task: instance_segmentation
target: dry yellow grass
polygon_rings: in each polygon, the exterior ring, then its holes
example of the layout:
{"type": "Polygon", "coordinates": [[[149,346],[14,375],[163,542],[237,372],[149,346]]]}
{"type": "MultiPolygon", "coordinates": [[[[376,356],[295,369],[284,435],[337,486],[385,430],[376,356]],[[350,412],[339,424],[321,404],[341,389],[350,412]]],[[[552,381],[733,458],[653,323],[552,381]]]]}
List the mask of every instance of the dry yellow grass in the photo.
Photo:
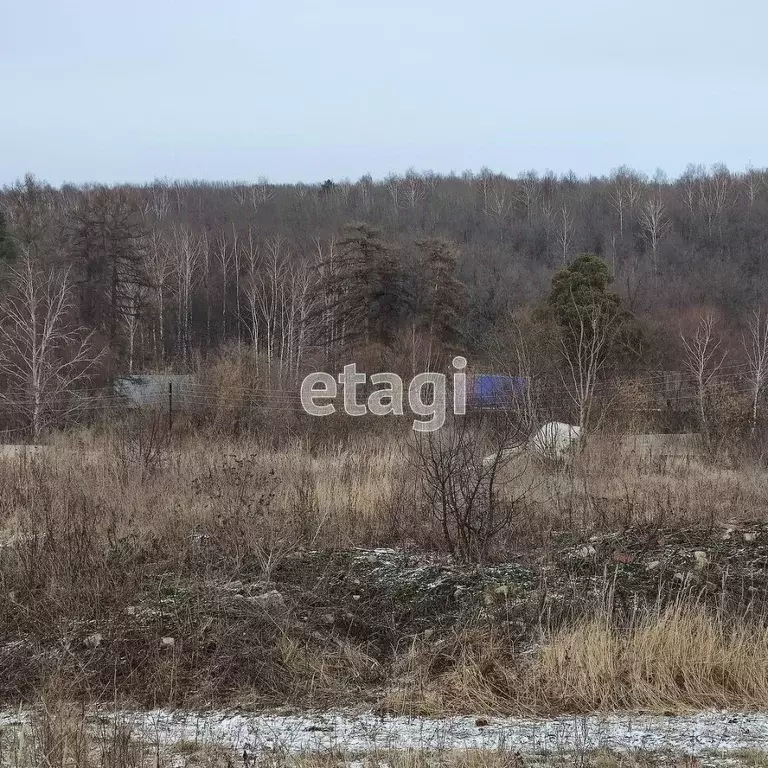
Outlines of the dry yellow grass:
{"type": "Polygon", "coordinates": [[[585,712],[621,709],[655,711],[719,708],[760,709],[768,698],[768,629],[751,623],[726,624],[721,618],[696,607],[675,607],[659,615],[647,615],[631,630],[615,626],[602,616],[580,622],[545,638],[535,652],[522,656],[496,632],[465,632],[440,648],[414,647],[403,661],[405,684],[387,697],[386,705],[396,711],[413,714],[435,714],[445,711],[495,711],[521,713],[585,712]]]}
{"type": "MultiPolygon", "coordinates": [[[[277,448],[249,437],[234,441],[208,434],[176,438],[172,444],[145,450],[139,430],[116,428],[112,433],[91,435],[85,432],[57,438],[51,450],[32,459],[7,458],[0,463],[0,495],[4,513],[0,526],[8,533],[23,528],[31,506],[47,498],[54,507],[80,496],[102,510],[104,521],[124,533],[148,532],[161,536],[192,532],[221,517],[221,508],[268,500],[268,518],[280,517],[283,535],[290,531],[304,546],[367,546],[391,543],[393,531],[424,532],[429,523],[419,508],[412,468],[406,462],[405,438],[402,434],[362,435],[346,440],[343,445],[310,446],[305,439],[287,440],[277,448]]],[[[665,466],[621,453],[608,439],[594,438],[588,449],[569,466],[554,469],[529,461],[511,494],[526,486],[530,526],[546,529],[610,527],[644,524],[668,526],[760,518],[768,496],[768,471],[757,466],[720,467],[696,460],[665,466]]]]}

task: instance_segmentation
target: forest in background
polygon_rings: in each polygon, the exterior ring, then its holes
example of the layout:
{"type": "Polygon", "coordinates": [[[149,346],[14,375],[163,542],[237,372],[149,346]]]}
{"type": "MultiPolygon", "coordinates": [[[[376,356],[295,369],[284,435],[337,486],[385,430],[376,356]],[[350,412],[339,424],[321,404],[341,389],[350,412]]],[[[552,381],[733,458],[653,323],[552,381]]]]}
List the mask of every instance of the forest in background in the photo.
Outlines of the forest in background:
{"type": "Polygon", "coordinates": [[[595,254],[608,268],[611,290],[640,329],[631,354],[617,354],[596,372],[598,380],[671,371],[694,374],[695,338],[705,320],[711,324],[699,380],[729,371],[733,381],[749,366],[750,321],[760,309],[768,280],[768,170],[691,167],[675,181],[659,172],[651,179],[624,166],[607,177],[583,179],[530,172],[514,178],[488,171],[449,176],[411,171],[399,176],[295,185],[158,181],[142,185],[52,187],[30,175],[0,191],[0,256],[3,262],[4,349],[0,373],[9,405],[30,397],[28,383],[35,375],[23,358],[38,355],[45,363],[35,387],[57,402],[80,387],[103,385],[117,375],[164,371],[197,371],[211,355],[235,347],[258,360],[257,375],[283,388],[306,371],[356,358],[377,369],[412,371],[444,367],[450,353],[467,353],[478,368],[522,371],[518,339],[523,336],[528,373],[562,370],[561,345],[552,342],[558,314],[546,303],[554,275],[584,253],[595,254]],[[44,327],[50,331],[49,348],[40,350],[35,335],[44,327]],[[51,321],[31,333],[36,317],[51,321]]]}
{"type": "MultiPolygon", "coordinates": [[[[187,710],[276,707],[322,710],[353,706],[416,717],[454,712],[535,714],[764,707],[768,683],[752,662],[768,655],[766,545],[768,326],[763,294],[768,173],[714,168],[670,182],[622,170],[607,179],[408,174],[397,178],[292,186],[157,182],[143,186],[51,187],[30,177],[3,189],[0,199],[0,440],[0,578],[0,702],[59,714],[69,703],[187,710]],[[424,436],[411,431],[411,419],[309,417],[298,403],[298,383],[308,370],[338,371],[349,361],[366,373],[448,371],[455,353],[465,354],[474,370],[522,375],[527,383],[505,408],[473,411],[424,436]],[[154,408],[129,409],[112,385],[117,377],[154,372],[198,374],[189,407],[173,413],[163,390],[154,408]],[[551,419],[580,426],[580,439],[560,452],[539,450],[534,435],[551,419]]],[[[51,766],[92,765],[68,759],[69,742],[48,738],[61,758],[41,760],[51,766]]]]}

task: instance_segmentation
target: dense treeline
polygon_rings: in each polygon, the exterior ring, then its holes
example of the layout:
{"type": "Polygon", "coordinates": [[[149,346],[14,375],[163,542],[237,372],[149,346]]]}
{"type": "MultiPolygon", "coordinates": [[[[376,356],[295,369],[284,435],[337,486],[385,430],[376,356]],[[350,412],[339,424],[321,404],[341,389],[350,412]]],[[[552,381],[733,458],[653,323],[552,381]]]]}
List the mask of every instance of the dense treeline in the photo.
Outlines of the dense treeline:
{"type": "MultiPolygon", "coordinates": [[[[607,263],[624,310],[647,322],[643,343],[656,346],[655,355],[642,355],[643,364],[669,368],[665,345],[678,345],[680,328],[691,329],[699,316],[713,313],[725,321],[720,327],[741,330],[749,314],[760,305],[768,283],[768,171],[693,167],[673,182],[659,173],[652,180],[625,167],[604,178],[525,174],[515,179],[488,171],[447,176],[412,171],[391,178],[289,185],[157,181],[143,186],[50,186],[29,175],[0,192],[0,257],[6,302],[23,295],[48,309],[60,290],[57,348],[94,349],[102,375],[155,370],[193,370],[209,353],[229,344],[256,346],[270,374],[295,378],[308,364],[336,359],[352,345],[385,352],[397,348],[413,367],[433,364],[441,351],[459,348],[481,356],[513,317],[544,303],[554,273],[587,251],[607,263]]],[[[14,360],[5,355],[5,380],[14,360]]]]}

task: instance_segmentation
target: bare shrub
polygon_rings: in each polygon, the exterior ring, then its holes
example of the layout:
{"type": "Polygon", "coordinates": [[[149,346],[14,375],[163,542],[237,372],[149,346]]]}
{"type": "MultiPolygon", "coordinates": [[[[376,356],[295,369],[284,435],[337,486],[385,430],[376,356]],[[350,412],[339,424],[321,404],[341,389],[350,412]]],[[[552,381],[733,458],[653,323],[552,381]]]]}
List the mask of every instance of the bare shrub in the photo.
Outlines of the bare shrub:
{"type": "Polygon", "coordinates": [[[516,482],[522,479],[525,467],[514,461],[516,456],[512,448],[520,443],[520,430],[516,423],[506,419],[495,446],[496,451],[490,461],[484,461],[484,447],[489,444],[483,433],[483,422],[459,417],[448,428],[416,436],[409,459],[417,474],[423,508],[438,524],[449,553],[463,561],[484,561],[491,555],[491,543],[500,534],[509,533],[518,521],[524,509],[527,487],[516,487],[516,482]],[[516,488],[511,494],[502,491],[516,488]]]}
{"type": "Polygon", "coordinates": [[[140,413],[126,420],[115,433],[114,452],[117,470],[123,482],[127,481],[129,475],[135,474],[142,483],[166,466],[169,459],[171,436],[166,416],[158,411],[152,410],[145,414],[140,413]]]}
{"type": "Polygon", "coordinates": [[[200,533],[207,541],[210,549],[215,548],[223,563],[228,563],[236,572],[248,567],[249,559],[257,563],[264,578],[269,581],[275,567],[300,544],[293,518],[284,510],[282,514],[273,511],[281,480],[273,469],[264,470],[252,456],[228,456],[216,473],[211,470],[193,481],[195,490],[210,503],[215,514],[202,525],[200,533]]]}

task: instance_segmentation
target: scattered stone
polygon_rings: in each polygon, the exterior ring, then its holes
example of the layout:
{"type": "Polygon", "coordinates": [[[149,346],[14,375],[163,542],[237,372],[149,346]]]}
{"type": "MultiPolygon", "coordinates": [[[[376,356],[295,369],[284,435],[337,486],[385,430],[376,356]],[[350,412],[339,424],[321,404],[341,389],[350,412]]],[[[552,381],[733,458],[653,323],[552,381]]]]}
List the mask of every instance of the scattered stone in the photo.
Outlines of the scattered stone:
{"type": "Polygon", "coordinates": [[[596,551],[594,547],[590,545],[584,546],[579,549],[577,553],[581,558],[586,559],[595,555],[596,551]]]}
{"type": "Polygon", "coordinates": [[[708,561],[706,552],[700,550],[698,551],[694,551],[693,555],[695,562],[695,568],[698,570],[705,568],[708,563],[708,561]]]}
{"type": "Polygon", "coordinates": [[[654,560],[649,562],[648,562],[646,566],[646,571],[651,571],[657,569],[660,565],[660,561],[658,560],[654,560]]]}
{"type": "Polygon", "coordinates": [[[745,532],[743,535],[744,541],[748,543],[754,542],[757,537],[757,533],[755,532],[745,532]]]}
{"type": "Polygon", "coordinates": [[[160,646],[166,648],[170,648],[175,646],[175,638],[168,636],[161,638],[160,642],[160,646]]]}
{"type": "Polygon", "coordinates": [[[275,589],[273,589],[261,595],[255,596],[251,600],[266,609],[282,608],[285,607],[285,601],[283,595],[275,589]]]}
{"type": "Polygon", "coordinates": [[[334,624],[335,620],[335,616],[331,613],[327,613],[322,616],[322,620],[324,624],[330,625],[334,624]]]}
{"type": "Polygon", "coordinates": [[[427,640],[431,638],[434,634],[435,630],[431,628],[427,628],[421,635],[424,640],[427,640]]]}
{"type": "Polygon", "coordinates": [[[102,644],[103,640],[103,635],[100,633],[95,633],[85,638],[84,645],[88,648],[94,649],[98,647],[102,644]]]}

